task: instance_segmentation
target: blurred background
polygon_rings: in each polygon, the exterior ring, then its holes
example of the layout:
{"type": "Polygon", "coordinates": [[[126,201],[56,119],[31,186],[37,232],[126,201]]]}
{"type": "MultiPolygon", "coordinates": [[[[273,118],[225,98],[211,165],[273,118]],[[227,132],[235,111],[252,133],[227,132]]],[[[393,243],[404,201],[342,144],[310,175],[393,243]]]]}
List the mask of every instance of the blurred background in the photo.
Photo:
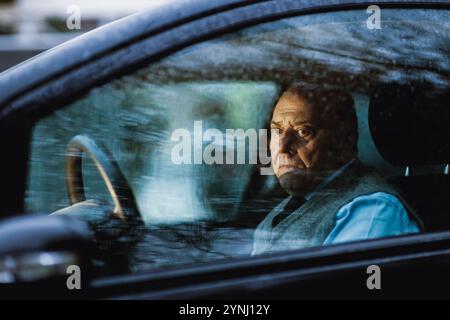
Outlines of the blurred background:
{"type": "Polygon", "coordinates": [[[55,46],[76,36],[112,21],[137,12],[149,7],[159,5],[167,0],[48,0],[0,0],[0,72],[43,51],[55,46]],[[80,29],[69,30],[66,23],[71,14],[68,10],[73,6],[77,6],[80,10],[80,29]]]}

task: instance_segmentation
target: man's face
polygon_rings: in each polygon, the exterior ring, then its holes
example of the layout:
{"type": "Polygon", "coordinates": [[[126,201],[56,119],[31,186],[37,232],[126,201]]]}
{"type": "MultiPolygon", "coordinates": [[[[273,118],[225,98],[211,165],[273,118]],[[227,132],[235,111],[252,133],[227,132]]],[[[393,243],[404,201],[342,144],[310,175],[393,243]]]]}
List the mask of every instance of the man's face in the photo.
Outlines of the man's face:
{"type": "Polygon", "coordinates": [[[271,125],[272,132],[270,144],[272,167],[283,188],[293,195],[303,195],[313,190],[319,182],[342,164],[342,155],[340,155],[340,140],[337,132],[338,122],[332,108],[325,105],[317,106],[310,103],[307,98],[288,91],[283,94],[275,107],[272,118],[271,125]]]}

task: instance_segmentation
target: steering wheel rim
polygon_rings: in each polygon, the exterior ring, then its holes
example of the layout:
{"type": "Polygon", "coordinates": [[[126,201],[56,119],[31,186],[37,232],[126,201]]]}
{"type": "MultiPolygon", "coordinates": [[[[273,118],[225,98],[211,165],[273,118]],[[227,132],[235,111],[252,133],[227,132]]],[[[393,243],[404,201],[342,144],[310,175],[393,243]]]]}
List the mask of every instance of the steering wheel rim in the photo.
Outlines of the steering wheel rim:
{"type": "Polygon", "coordinates": [[[71,139],[67,146],[66,167],[66,178],[69,200],[72,205],[86,200],[82,172],[82,155],[84,153],[93,161],[105,184],[114,203],[113,215],[118,218],[126,222],[142,223],[141,216],[137,207],[134,195],[117,162],[109,151],[104,145],[96,143],[93,139],[86,135],[77,135],[71,139]]]}

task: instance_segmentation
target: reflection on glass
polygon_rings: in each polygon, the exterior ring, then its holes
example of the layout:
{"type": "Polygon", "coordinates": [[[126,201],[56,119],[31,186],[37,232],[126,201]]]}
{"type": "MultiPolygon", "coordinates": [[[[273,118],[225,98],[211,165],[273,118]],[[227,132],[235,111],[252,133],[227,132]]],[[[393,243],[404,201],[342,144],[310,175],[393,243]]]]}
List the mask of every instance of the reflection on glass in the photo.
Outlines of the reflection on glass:
{"type": "MultiPolygon", "coordinates": [[[[403,173],[407,164],[424,179],[433,178],[435,182],[426,184],[440,190],[428,193],[433,199],[433,212],[444,212],[441,176],[445,165],[442,160],[448,149],[446,127],[448,116],[444,101],[448,101],[450,67],[449,62],[450,18],[447,10],[392,10],[384,9],[381,30],[367,30],[364,10],[309,15],[263,24],[186,48],[147,67],[95,89],[72,104],[37,122],[33,132],[26,204],[29,211],[49,213],[69,206],[66,193],[64,164],[67,144],[74,135],[87,134],[107,147],[119,164],[135,196],[138,207],[146,225],[143,240],[122,249],[122,258],[127,261],[127,272],[172,266],[178,264],[203,262],[225,257],[248,256],[254,254],[371,238],[352,231],[343,236],[335,233],[340,221],[360,223],[349,218],[351,211],[341,210],[356,197],[389,190],[361,189],[358,194],[346,193],[346,198],[332,204],[329,199],[346,190],[343,186],[322,189],[323,203],[310,214],[312,220],[298,225],[272,219],[282,211],[288,215],[309,202],[308,194],[339,170],[355,169],[355,163],[373,167],[380,171],[387,185],[396,181],[399,203],[405,207],[406,216],[388,210],[394,217],[405,217],[403,229],[379,234],[374,237],[415,232],[420,228],[420,219],[415,215],[428,207],[414,194],[426,192],[416,180],[404,181],[403,173]],[[297,175],[296,169],[311,162],[313,158],[288,158],[284,168],[274,164],[278,148],[271,148],[273,175],[261,175],[263,163],[250,161],[252,150],[261,148],[261,144],[253,145],[249,137],[229,138],[227,130],[269,130],[272,119],[281,136],[271,135],[271,143],[278,140],[282,145],[288,131],[292,133],[289,150],[281,153],[298,153],[321,129],[334,127],[317,107],[311,114],[317,123],[299,126],[293,124],[305,110],[280,118],[274,108],[292,84],[321,87],[323,91],[314,104],[308,96],[308,90],[283,103],[287,106],[307,105],[324,107],[323,93],[339,89],[352,99],[357,131],[340,133],[346,144],[340,145],[331,131],[323,141],[322,177],[299,195],[297,185],[304,177],[285,178],[297,175]],[[422,148],[420,162],[410,152],[405,162],[388,144],[396,140],[398,150],[410,145],[394,137],[414,137],[415,141],[427,141],[414,133],[416,119],[425,119],[431,113],[428,132],[441,132],[427,144],[439,153],[422,148]],[[173,160],[174,148],[186,139],[192,143],[179,156],[191,164],[173,160]],[[233,164],[205,163],[205,154],[212,150],[211,157],[227,160],[227,153],[235,156],[233,164]],[[239,143],[246,147],[244,164],[237,164],[239,143]],[[398,116],[393,105],[399,105],[402,100],[406,111],[398,116]],[[349,144],[355,147],[353,154],[340,158],[349,144]],[[329,219],[316,220],[325,211],[329,219]],[[278,237],[276,245],[264,247],[278,237]],[[431,98],[417,96],[426,91],[431,98]],[[402,188],[416,183],[417,188],[402,188]],[[400,101],[394,99],[396,95],[403,97],[400,101]],[[325,202],[332,208],[327,212],[325,202]],[[283,210],[288,205],[292,210],[283,210]]],[[[106,189],[94,166],[84,164],[87,198],[108,200],[106,189]]],[[[445,225],[429,218],[424,224],[431,228],[445,225]]],[[[117,258],[121,253],[106,253],[117,258]]],[[[367,211],[362,207],[360,217],[367,211]]]]}

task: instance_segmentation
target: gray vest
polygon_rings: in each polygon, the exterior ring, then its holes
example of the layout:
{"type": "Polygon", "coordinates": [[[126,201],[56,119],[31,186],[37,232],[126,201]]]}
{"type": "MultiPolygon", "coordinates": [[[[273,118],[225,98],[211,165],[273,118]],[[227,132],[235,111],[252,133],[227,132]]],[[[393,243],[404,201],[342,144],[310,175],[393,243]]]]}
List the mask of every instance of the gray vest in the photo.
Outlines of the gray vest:
{"type": "Polygon", "coordinates": [[[321,246],[335,225],[335,217],[340,208],[347,204],[357,197],[378,192],[384,192],[393,195],[402,202],[408,213],[417,223],[421,227],[421,223],[412,210],[402,198],[396,189],[390,185],[374,170],[361,164],[358,160],[351,164],[337,177],[322,189],[317,192],[299,208],[286,217],[273,228],[272,221],[283,209],[291,197],[287,198],[274,208],[258,226],[255,232],[253,254],[258,254],[270,252],[289,250],[313,246],[321,246]]]}

